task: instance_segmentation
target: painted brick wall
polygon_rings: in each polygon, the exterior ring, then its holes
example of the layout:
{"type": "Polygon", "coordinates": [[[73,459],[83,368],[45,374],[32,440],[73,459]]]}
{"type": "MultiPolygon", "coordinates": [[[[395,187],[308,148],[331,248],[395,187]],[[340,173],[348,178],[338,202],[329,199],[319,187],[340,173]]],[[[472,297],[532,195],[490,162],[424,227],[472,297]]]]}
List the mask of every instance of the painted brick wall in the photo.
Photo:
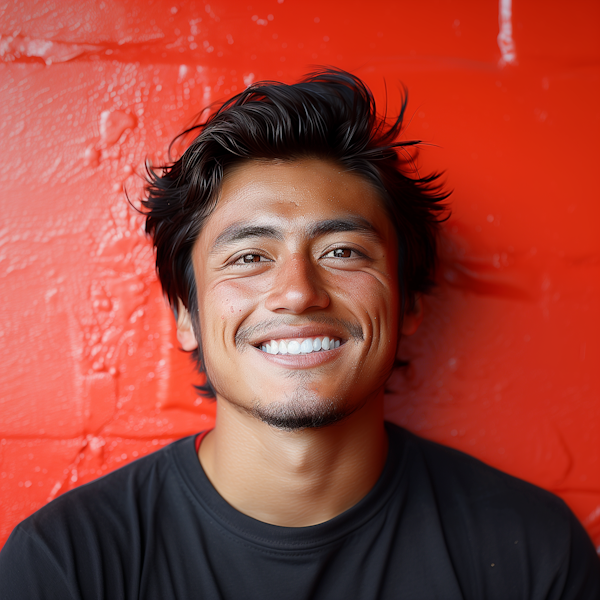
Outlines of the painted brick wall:
{"type": "Polygon", "coordinates": [[[563,496],[600,546],[600,275],[598,171],[600,127],[600,3],[585,0],[415,1],[218,0],[203,2],[172,0],[28,0],[0,6],[0,128],[2,141],[0,167],[0,545],[17,522],[54,497],[186,434],[211,426],[214,406],[195,397],[191,385],[196,379],[187,356],[177,349],[173,320],[156,281],[151,250],[141,231],[141,220],[124,199],[124,186],[134,203],[139,199],[145,159],[164,161],[169,141],[207,104],[225,98],[260,78],[292,81],[316,64],[331,64],[351,70],[369,82],[383,106],[387,81],[389,111],[398,108],[400,80],[410,88],[408,137],[425,140],[417,160],[422,171],[445,170],[448,186],[454,189],[452,219],[447,223],[438,289],[427,301],[423,329],[400,348],[413,366],[392,378],[387,417],[426,437],[451,445],[563,496]]]}

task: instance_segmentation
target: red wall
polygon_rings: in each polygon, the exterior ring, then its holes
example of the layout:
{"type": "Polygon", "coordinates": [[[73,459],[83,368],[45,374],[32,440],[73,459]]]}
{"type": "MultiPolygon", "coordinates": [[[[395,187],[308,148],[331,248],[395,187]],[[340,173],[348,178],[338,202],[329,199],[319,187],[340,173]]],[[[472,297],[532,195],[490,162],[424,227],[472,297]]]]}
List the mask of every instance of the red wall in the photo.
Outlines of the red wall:
{"type": "Polygon", "coordinates": [[[332,64],[355,72],[371,85],[383,105],[386,79],[390,111],[398,107],[400,80],[410,88],[408,137],[426,140],[418,160],[423,172],[446,168],[448,185],[454,189],[452,220],[447,224],[439,288],[427,301],[427,316],[419,333],[404,343],[401,354],[414,360],[408,373],[394,376],[387,416],[422,435],[454,446],[562,495],[600,545],[600,321],[599,198],[596,173],[599,163],[600,5],[597,1],[515,0],[503,0],[504,17],[497,1],[415,1],[215,0],[208,3],[177,0],[29,0],[0,8],[0,101],[1,105],[0,340],[0,545],[17,522],[55,496],[212,423],[214,406],[193,396],[189,358],[177,349],[172,316],[165,306],[153,269],[152,252],[140,229],[142,220],[127,206],[121,186],[138,199],[144,159],[164,160],[167,143],[199,109],[262,78],[292,81],[316,64],[332,64]]]}

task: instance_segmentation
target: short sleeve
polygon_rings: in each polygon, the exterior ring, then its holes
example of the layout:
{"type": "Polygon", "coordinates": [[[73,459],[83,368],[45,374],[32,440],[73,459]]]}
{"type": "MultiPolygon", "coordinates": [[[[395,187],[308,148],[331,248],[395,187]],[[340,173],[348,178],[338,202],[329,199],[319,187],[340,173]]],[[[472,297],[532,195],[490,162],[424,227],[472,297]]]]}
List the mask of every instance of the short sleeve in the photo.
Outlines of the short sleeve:
{"type": "Polygon", "coordinates": [[[60,569],[43,543],[21,526],[17,526],[0,553],[0,598],[15,600],[77,600],[60,569]]]}
{"type": "Polygon", "coordinates": [[[562,585],[557,586],[557,594],[550,597],[557,600],[600,600],[600,560],[590,539],[583,527],[570,510],[570,547],[566,562],[563,566],[561,581],[562,585]]]}

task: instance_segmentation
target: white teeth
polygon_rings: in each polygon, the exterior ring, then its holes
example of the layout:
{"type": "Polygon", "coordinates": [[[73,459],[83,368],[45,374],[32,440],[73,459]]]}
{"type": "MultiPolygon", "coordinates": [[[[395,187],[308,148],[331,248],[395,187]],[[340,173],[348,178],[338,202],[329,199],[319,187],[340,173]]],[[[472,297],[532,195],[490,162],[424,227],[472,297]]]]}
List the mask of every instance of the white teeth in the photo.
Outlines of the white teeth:
{"type": "Polygon", "coordinates": [[[280,341],[272,340],[261,345],[260,348],[263,352],[270,354],[290,354],[294,355],[303,354],[308,354],[313,352],[317,352],[321,350],[332,350],[340,347],[342,341],[327,337],[306,338],[301,340],[280,341]]]}
{"type": "Polygon", "coordinates": [[[300,351],[303,353],[311,353],[313,350],[313,340],[309,338],[304,340],[303,340],[300,347],[300,351]]]}
{"type": "Polygon", "coordinates": [[[295,355],[300,353],[301,349],[300,343],[294,340],[293,340],[288,343],[288,353],[291,354],[295,355]]]}

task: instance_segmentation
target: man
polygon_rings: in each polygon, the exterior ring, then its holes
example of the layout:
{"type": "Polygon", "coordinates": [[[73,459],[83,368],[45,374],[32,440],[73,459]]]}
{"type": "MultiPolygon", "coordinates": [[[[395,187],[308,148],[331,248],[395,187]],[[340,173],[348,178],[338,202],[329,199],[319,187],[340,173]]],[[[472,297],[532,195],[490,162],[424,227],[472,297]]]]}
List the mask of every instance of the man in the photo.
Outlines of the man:
{"type": "Polygon", "coordinates": [[[585,532],[562,501],[548,493],[499,472],[463,454],[420,439],[383,420],[384,385],[395,365],[399,339],[416,331],[422,317],[421,295],[430,286],[444,196],[433,177],[414,179],[397,151],[413,142],[397,143],[403,115],[390,127],[377,117],[371,93],[355,76],[329,69],[309,76],[298,85],[256,84],[231,100],[195,129],[199,134],[179,160],[150,179],[145,206],[161,284],[177,315],[178,339],[184,349],[195,353],[208,378],[201,391],[216,398],[217,416],[214,430],[181,441],[55,500],[16,528],[0,558],[0,595],[4,598],[116,598],[457,599],[600,599],[600,563],[585,532]]]}

